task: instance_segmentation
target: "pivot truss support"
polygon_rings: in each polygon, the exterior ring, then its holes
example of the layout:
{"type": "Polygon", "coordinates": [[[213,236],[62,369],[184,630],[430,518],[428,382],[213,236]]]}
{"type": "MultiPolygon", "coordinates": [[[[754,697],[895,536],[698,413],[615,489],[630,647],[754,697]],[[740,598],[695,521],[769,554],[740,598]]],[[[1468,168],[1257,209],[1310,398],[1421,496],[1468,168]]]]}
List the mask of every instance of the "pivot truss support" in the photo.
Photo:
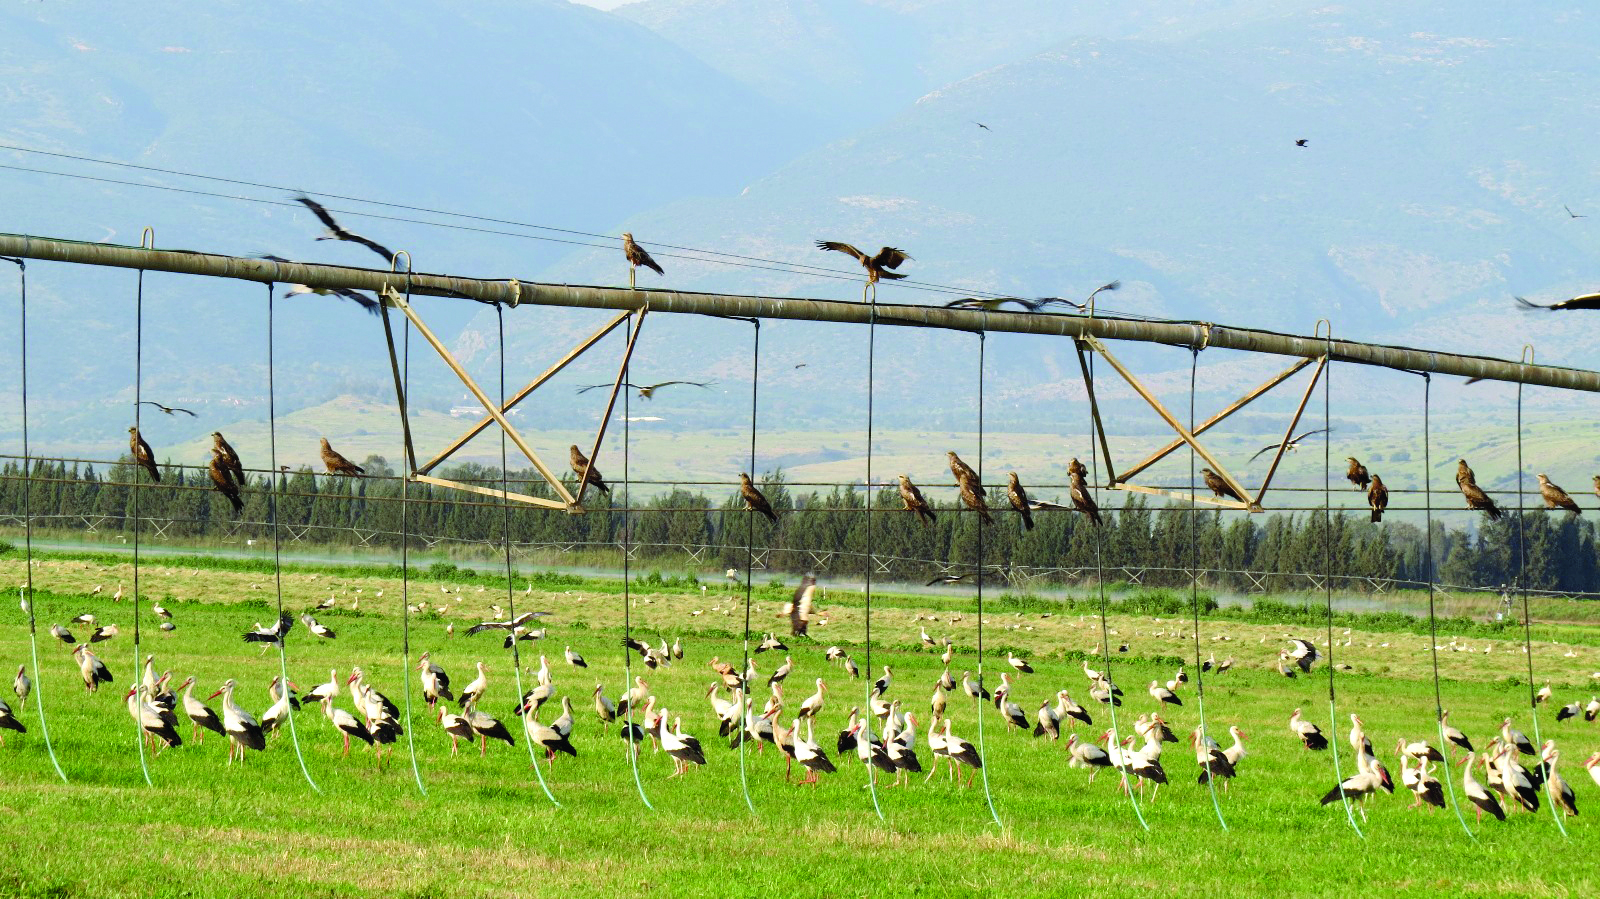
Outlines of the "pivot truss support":
{"type": "Polygon", "coordinates": [[[1255,512],[1263,511],[1262,502],[1315,387],[1328,363],[1328,356],[1300,359],[1254,388],[1189,432],[1140,380],[1095,337],[1089,335],[1078,342],[1079,357],[1097,436],[1109,473],[1108,488],[1170,497],[1192,502],[1255,512]],[[1314,362],[1316,366],[1259,488],[1252,496],[1215,456],[1198,441],[1199,436],[1293,376],[1314,362]],[[1112,464],[1107,437],[1084,353],[1085,348],[1099,354],[1166,423],[1178,437],[1120,474],[1112,464]],[[1238,496],[1252,497],[1246,502],[1132,484],[1131,480],[1185,444],[1189,445],[1238,496]]]}
{"type": "MultiPolygon", "coordinates": [[[[607,402],[589,458],[588,468],[593,468],[647,310],[643,308],[622,312],[575,346],[536,378],[506,400],[503,407],[495,403],[428,326],[403,295],[391,287],[381,292],[385,305],[400,310],[488,413],[426,463],[417,466],[406,399],[400,394],[400,408],[412,481],[578,514],[585,512],[581,502],[589,471],[580,472],[578,494],[574,495],[549,468],[506,417],[512,409],[615,329],[633,317],[635,323],[607,402]],[[449,480],[429,474],[492,424],[498,424],[507,437],[532,464],[560,499],[555,500],[449,480]]],[[[386,329],[391,362],[395,369],[397,387],[400,379],[392,332],[386,329]]]]}

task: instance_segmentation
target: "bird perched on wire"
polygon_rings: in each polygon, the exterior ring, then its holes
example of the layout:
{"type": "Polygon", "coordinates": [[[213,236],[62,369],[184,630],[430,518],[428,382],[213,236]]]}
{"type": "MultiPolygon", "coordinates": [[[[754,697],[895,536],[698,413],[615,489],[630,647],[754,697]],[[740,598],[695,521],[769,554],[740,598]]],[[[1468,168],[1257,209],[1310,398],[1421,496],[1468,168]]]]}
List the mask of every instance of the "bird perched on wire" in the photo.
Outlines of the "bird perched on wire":
{"type": "Polygon", "coordinates": [[[1244,498],[1239,495],[1230,484],[1209,468],[1202,468],[1201,473],[1207,487],[1218,497],[1226,496],[1241,502],[1245,502],[1244,498]]]}
{"type": "Polygon", "coordinates": [[[1007,496],[1011,506],[1021,515],[1025,530],[1031,530],[1035,527],[1031,513],[1031,506],[1025,490],[1019,479],[1017,472],[1008,472],[1007,496]]]}
{"type": "Polygon", "coordinates": [[[214,449],[208,468],[208,473],[214,488],[228,499],[236,516],[242,512],[243,504],[238,485],[234,482],[232,474],[222,454],[214,449]]]}
{"type": "Polygon", "coordinates": [[[315,239],[320,240],[336,240],[356,243],[366,247],[381,257],[387,265],[392,263],[396,255],[386,247],[366,237],[350,231],[339,224],[327,210],[319,203],[303,195],[294,199],[313,213],[327,229],[325,233],[315,239]]]}
{"type": "Polygon", "coordinates": [[[234,449],[218,430],[211,433],[213,440],[213,451],[221,456],[223,464],[232,476],[234,483],[242,488],[248,485],[247,479],[240,458],[234,449]]]}
{"type": "Polygon", "coordinates": [[[1282,445],[1285,452],[1297,450],[1301,441],[1317,434],[1330,432],[1331,428],[1323,428],[1305,432],[1286,441],[1282,441],[1265,446],[1250,458],[1250,463],[1264,454],[1276,450],[1282,445]]]}
{"type": "Polygon", "coordinates": [[[1358,489],[1366,489],[1369,485],[1371,479],[1367,468],[1354,457],[1347,457],[1346,460],[1348,464],[1346,478],[1358,489]]]}
{"type": "Polygon", "coordinates": [[[870,256],[852,245],[840,242],[818,240],[815,245],[822,250],[839,252],[856,258],[866,271],[869,284],[877,284],[880,279],[897,280],[908,277],[904,274],[891,271],[912,258],[902,250],[892,247],[882,247],[877,254],[870,256]]]}
{"type": "Polygon", "coordinates": [[[752,482],[750,476],[746,473],[740,473],[740,492],[746,509],[756,512],[765,516],[773,523],[777,523],[777,516],[766,497],[752,482]]]}
{"type": "Polygon", "coordinates": [[[320,439],[320,452],[321,458],[329,474],[351,475],[359,477],[364,475],[364,469],[351,462],[332,448],[326,437],[320,439]]]}
{"type": "Polygon", "coordinates": [[[1475,474],[1462,458],[1458,463],[1457,482],[1466,500],[1468,510],[1484,511],[1492,521],[1500,520],[1503,514],[1495,503],[1475,482],[1475,474]]]}
{"type": "Polygon", "coordinates": [[[1541,473],[1537,475],[1540,486],[1540,492],[1545,504],[1545,508],[1550,509],[1560,508],[1565,509],[1575,515],[1581,514],[1581,510],[1568,494],[1560,487],[1551,482],[1546,475],[1541,473]]]}
{"type": "Polygon", "coordinates": [[[1540,304],[1534,303],[1520,296],[1514,297],[1524,309],[1540,309],[1554,311],[1587,310],[1600,309],[1600,292],[1578,296],[1552,304],[1540,304]]]}
{"type": "Polygon", "coordinates": [[[1103,525],[1103,520],[1093,496],[1082,474],[1074,473],[1070,479],[1070,496],[1073,506],[1079,511],[1087,515],[1095,525],[1103,525]]]}
{"type": "Polygon", "coordinates": [[[1368,502],[1371,509],[1371,522],[1380,522],[1387,506],[1389,497],[1387,489],[1377,475],[1371,475],[1370,480],[1370,486],[1367,493],[1368,502]]]}
{"type": "Polygon", "coordinates": [[[134,461],[147,472],[153,483],[160,483],[160,474],[153,457],[153,452],[148,444],[141,436],[137,427],[133,426],[128,429],[130,436],[130,447],[134,461]]]}
{"type": "Polygon", "coordinates": [[[140,401],[139,405],[152,405],[164,413],[170,416],[180,412],[193,417],[197,417],[195,413],[190,410],[184,408],[167,406],[153,401],[140,401]]]}
{"type": "Polygon", "coordinates": [[[992,525],[993,519],[987,506],[986,493],[977,473],[959,458],[955,451],[948,451],[947,456],[949,465],[957,483],[963,503],[973,510],[978,512],[983,523],[992,525]]]}
{"type": "MultiPolygon", "coordinates": [[[[377,299],[361,291],[340,287],[311,287],[301,284],[291,284],[282,296],[286,299],[297,295],[311,294],[319,296],[333,296],[354,302],[373,315],[380,315],[382,310],[381,305],[377,299]]],[[[265,254],[258,258],[285,264],[293,264],[293,261],[279,256],[265,254]]]]}
{"type": "MultiPolygon", "coordinates": [[[[715,382],[696,382],[684,380],[671,380],[647,385],[640,385],[624,382],[623,386],[639,390],[639,397],[646,400],[652,399],[655,392],[661,388],[673,385],[684,385],[705,388],[711,387],[715,382]]],[[[588,385],[578,389],[576,393],[581,394],[594,389],[613,386],[609,384],[599,384],[595,385],[588,385]]]]}
{"type": "Polygon", "coordinates": [[[576,475],[606,495],[610,495],[610,489],[605,483],[598,469],[592,466],[591,462],[581,451],[577,445],[570,445],[570,462],[572,469],[576,475]]]}
{"type": "Polygon", "coordinates": [[[641,266],[651,269],[659,275],[664,275],[664,270],[646,251],[635,242],[631,232],[625,232],[621,235],[624,255],[630,267],[630,287],[633,283],[635,271],[641,266]]]}
{"type": "MultiPolygon", "coordinates": [[[[925,526],[934,524],[936,516],[930,506],[923,497],[920,491],[912,482],[907,475],[903,474],[899,476],[899,493],[905,510],[913,512],[925,526]]],[[[1596,477],[1597,492],[1600,492],[1600,477],[1596,477]]]]}

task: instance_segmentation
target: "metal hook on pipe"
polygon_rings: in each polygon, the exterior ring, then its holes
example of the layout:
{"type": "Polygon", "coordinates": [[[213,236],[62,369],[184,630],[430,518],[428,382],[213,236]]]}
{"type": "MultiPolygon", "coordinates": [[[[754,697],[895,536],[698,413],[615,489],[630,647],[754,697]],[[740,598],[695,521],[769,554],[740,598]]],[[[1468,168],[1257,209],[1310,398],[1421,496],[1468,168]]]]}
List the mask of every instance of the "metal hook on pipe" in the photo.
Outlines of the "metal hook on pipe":
{"type": "Polygon", "coordinates": [[[140,248],[150,250],[155,249],[153,226],[145,226],[142,231],[140,248]]]}

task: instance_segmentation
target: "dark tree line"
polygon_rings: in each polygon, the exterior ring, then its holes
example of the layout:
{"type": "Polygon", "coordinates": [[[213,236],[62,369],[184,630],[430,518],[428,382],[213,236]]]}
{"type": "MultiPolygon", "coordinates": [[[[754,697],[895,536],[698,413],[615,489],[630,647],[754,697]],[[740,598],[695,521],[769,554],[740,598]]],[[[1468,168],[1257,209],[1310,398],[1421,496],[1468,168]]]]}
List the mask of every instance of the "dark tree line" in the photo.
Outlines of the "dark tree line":
{"type": "MultiPolygon", "coordinates": [[[[761,486],[780,517],[776,524],[746,512],[734,488],[719,496],[679,489],[654,494],[625,514],[620,489],[610,497],[590,491],[582,515],[512,503],[509,517],[497,499],[421,484],[404,484],[407,503],[399,503],[402,484],[382,457],[370,457],[362,464],[375,478],[322,477],[305,468],[275,476],[280,523],[305,542],[398,547],[401,532],[453,541],[499,544],[508,534],[513,543],[595,548],[615,546],[626,537],[645,561],[674,566],[691,560],[681,547],[697,547],[700,564],[743,567],[747,544],[761,549],[765,568],[865,573],[869,549],[891,577],[916,578],[929,573],[935,560],[968,567],[978,558],[978,517],[936,504],[937,521],[926,526],[902,510],[896,490],[875,491],[869,517],[866,491],[855,485],[797,494],[786,486],[781,472],[764,478],[761,486]]],[[[984,565],[1004,569],[1060,569],[1059,579],[1093,575],[1097,556],[1109,579],[1121,579],[1120,567],[1140,569],[1145,584],[1187,585],[1189,567],[1211,570],[1207,583],[1223,589],[1298,589],[1307,586],[1302,574],[1331,572],[1358,590],[1366,580],[1420,582],[1427,578],[1422,530],[1400,521],[1374,525],[1361,516],[1277,513],[1262,517],[1182,506],[1151,507],[1140,494],[1130,494],[1099,529],[1075,513],[1037,512],[1033,531],[1007,510],[981,534],[984,565]]],[[[160,486],[123,461],[101,474],[92,467],[40,461],[28,481],[15,461],[0,469],[0,514],[21,514],[26,484],[32,483],[32,511],[44,528],[125,532],[133,516],[135,475],[139,478],[138,514],[149,534],[157,521],[168,538],[260,537],[271,516],[267,478],[256,474],[243,492],[245,507],[237,518],[202,471],[164,467],[160,486]]],[[[1577,592],[1600,590],[1594,525],[1586,519],[1539,511],[1481,524],[1476,534],[1434,523],[1439,581],[1459,585],[1495,586],[1514,582],[1525,551],[1528,588],[1577,592]]],[[[499,486],[499,470],[468,464],[441,473],[451,480],[499,486]]],[[[532,470],[512,473],[512,491],[548,498],[554,496],[532,470]]]]}

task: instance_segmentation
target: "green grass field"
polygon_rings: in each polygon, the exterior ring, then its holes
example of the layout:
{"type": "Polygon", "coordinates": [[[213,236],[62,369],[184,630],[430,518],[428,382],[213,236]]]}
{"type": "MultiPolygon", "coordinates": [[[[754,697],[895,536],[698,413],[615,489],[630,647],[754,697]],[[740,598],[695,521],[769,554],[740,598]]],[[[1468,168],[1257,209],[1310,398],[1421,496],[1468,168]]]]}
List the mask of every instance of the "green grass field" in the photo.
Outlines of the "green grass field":
{"type": "MultiPolygon", "coordinates": [[[[306,768],[321,792],[305,783],[287,732],[230,768],[220,737],[147,758],[153,787],[145,785],[124,692],[136,674],[130,603],[111,601],[119,579],[131,594],[131,568],[101,557],[41,556],[35,566],[40,665],[35,697],[0,751],[0,833],[6,841],[0,895],[466,896],[643,893],[658,895],[1077,895],[1110,891],[1226,895],[1484,894],[1593,895],[1600,891],[1594,824],[1600,793],[1580,762],[1600,745],[1600,725],[1553,721],[1554,706],[1589,697],[1600,639],[1582,623],[1536,628],[1535,679],[1556,689],[1539,725],[1563,747],[1562,768],[1582,811],[1563,840],[1547,809],[1476,827],[1470,840],[1451,811],[1408,811],[1409,794],[1375,797],[1361,839],[1340,807],[1317,804],[1335,782],[1332,754],[1305,751],[1285,725],[1297,705],[1337,739],[1348,772],[1347,712],[1359,712],[1379,754],[1397,775],[1396,738],[1437,740],[1428,636],[1403,629],[1335,628],[1339,727],[1330,731],[1326,663],[1311,677],[1285,681],[1271,665],[1286,633],[1321,639],[1310,627],[1217,616],[1200,621],[1201,652],[1235,660],[1234,670],[1207,680],[1205,714],[1219,741],[1237,723],[1250,751],[1229,794],[1219,794],[1224,833],[1186,743],[1168,746],[1163,760],[1172,782],[1141,806],[1147,833],[1112,775],[1068,769],[1063,745],[1009,732],[992,706],[983,706],[988,781],[1002,828],[991,820],[980,778],[969,790],[944,779],[876,791],[881,820],[854,758],[814,788],[786,784],[780,754],[745,754],[752,815],[741,791],[740,755],[719,743],[706,695],[710,658],[741,659],[742,590],[640,586],[632,613],[637,632],[684,639],[685,659],[646,676],[653,692],[707,747],[708,764],[672,781],[670,758],[644,750],[638,768],[646,809],[619,739],[601,734],[589,696],[598,681],[613,698],[623,690],[622,596],[616,583],[544,577],[528,594],[516,580],[516,607],[548,611],[549,638],[523,654],[530,669],[543,651],[576,712],[577,759],[562,757],[544,777],[559,808],[542,793],[510,709],[516,697],[510,658],[494,635],[463,637],[464,626],[507,604],[503,579],[414,576],[410,601],[431,604],[411,621],[411,658],[430,649],[460,688],[481,659],[491,671],[485,710],[508,721],[519,743],[449,756],[450,742],[423,708],[414,673],[403,669],[399,581],[377,570],[295,568],[284,573],[285,608],[296,612],[332,594],[340,607],[317,615],[339,638],[319,642],[297,624],[287,647],[290,676],[303,690],[360,664],[377,687],[400,703],[410,682],[415,703],[409,727],[426,796],[418,791],[404,738],[382,766],[364,749],[342,759],[340,737],[310,705],[295,720],[306,768]],[[48,626],[89,611],[124,633],[95,647],[117,680],[88,695],[67,647],[48,636],[48,626]],[[41,694],[67,786],[55,777],[34,709],[41,694]],[[566,644],[588,657],[587,672],[561,662],[566,644]]],[[[193,673],[206,694],[233,676],[246,706],[261,713],[279,656],[242,643],[238,635],[275,614],[272,574],[163,559],[143,567],[144,649],[180,679],[193,673]],[[156,631],[150,601],[172,609],[177,631],[156,631]]],[[[993,601],[985,622],[987,683],[997,685],[1007,649],[1031,659],[1037,673],[1021,677],[1013,696],[1029,714],[1059,687],[1093,708],[1095,737],[1110,723],[1106,708],[1089,702],[1081,661],[1099,640],[1099,620],[1081,610],[999,609],[993,601]]],[[[956,671],[977,668],[975,605],[969,597],[887,597],[873,612],[873,665],[894,665],[893,696],[918,713],[921,758],[928,697],[941,663],[916,645],[920,628],[957,641],[956,671]]],[[[1531,735],[1525,657],[1516,633],[1440,634],[1443,703],[1479,746],[1508,713],[1531,735]]],[[[822,659],[824,646],[839,645],[866,663],[861,596],[833,591],[809,640],[792,640],[788,703],[795,708],[820,676],[831,686],[816,738],[828,748],[867,686],[822,659]]],[[[1093,660],[1127,691],[1119,729],[1156,705],[1143,688],[1195,652],[1188,619],[1113,614],[1107,625],[1130,652],[1093,660]]],[[[0,664],[28,660],[26,624],[13,601],[0,612],[0,664]]],[[[751,629],[783,629],[781,589],[757,590],[751,629]]],[[[1193,680],[1166,719],[1185,738],[1199,721],[1193,680]]],[[[951,697],[955,733],[978,740],[977,708],[951,697]]],[[[19,584],[23,563],[17,553],[0,559],[0,575],[19,584]]],[[[763,676],[783,659],[757,656],[763,676]]]]}

